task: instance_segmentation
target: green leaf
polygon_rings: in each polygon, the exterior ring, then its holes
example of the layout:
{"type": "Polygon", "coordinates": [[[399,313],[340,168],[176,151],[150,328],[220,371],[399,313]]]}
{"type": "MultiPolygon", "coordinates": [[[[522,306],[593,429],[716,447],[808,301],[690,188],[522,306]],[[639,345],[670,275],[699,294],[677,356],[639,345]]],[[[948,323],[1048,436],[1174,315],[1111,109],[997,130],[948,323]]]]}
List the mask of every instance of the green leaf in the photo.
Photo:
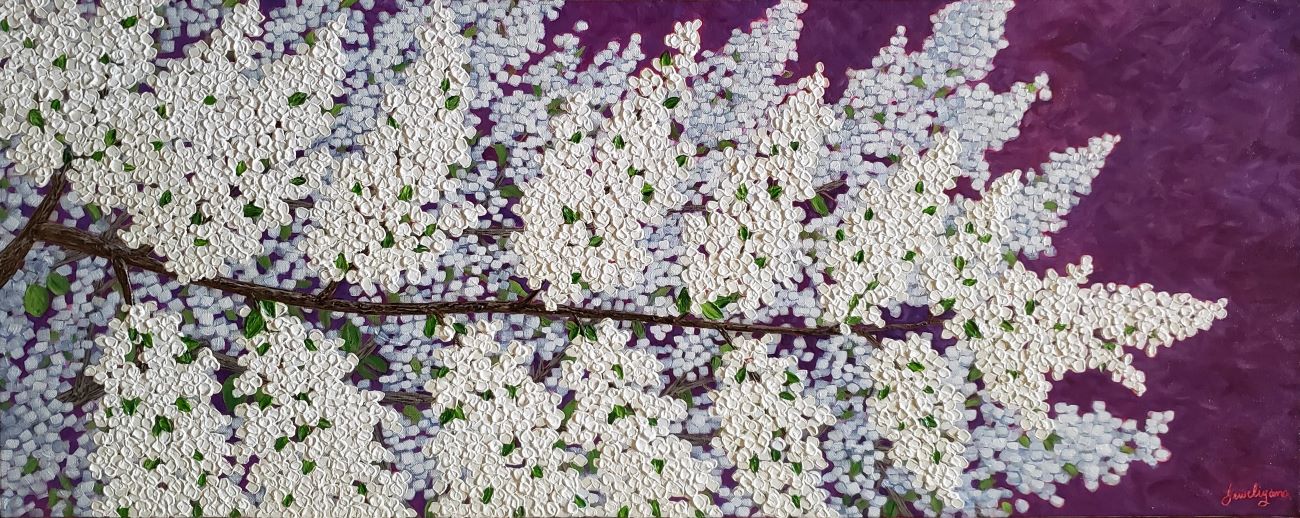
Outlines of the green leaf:
{"type": "Polygon", "coordinates": [[[511,184],[500,187],[499,191],[502,196],[506,198],[519,198],[524,194],[520,187],[514,184],[511,184]]]}
{"type": "Polygon", "coordinates": [[[500,453],[501,456],[508,456],[516,449],[516,445],[512,442],[508,443],[504,443],[501,448],[500,453]]]}
{"type": "Polygon", "coordinates": [[[823,217],[829,215],[830,211],[824,198],[819,193],[812,198],[811,205],[815,212],[823,217]]]}
{"type": "Polygon", "coordinates": [[[669,97],[663,101],[663,105],[667,108],[672,109],[676,107],[680,102],[680,97],[669,97]]]}
{"type": "Polygon", "coordinates": [[[494,144],[491,148],[494,150],[499,171],[504,171],[508,158],[508,152],[506,147],[502,144],[494,144]]]}
{"type": "Polygon", "coordinates": [[[852,120],[855,116],[856,110],[851,106],[846,105],[844,108],[845,117],[852,120]]]}
{"type": "Polygon", "coordinates": [[[603,236],[592,236],[589,240],[588,246],[592,247],[596,247],[600,246],[603,242],[603,236]]]}
{"type": "Polygon", "coordinates": [[[913,372],[920,372],[925,370],[925,366],[919,362],[913,361],[907,364],[907,368],[913,372]]]}
{"type": "Polygon", "coordinates": [[[266,326],[264,318],[260,311],[254,308],[245,319],[243,333],[246,338],[252,338],[264,330],[266,326]]]}
{"type": "Polygon", "coordinates": [[[308,94],[304,92],[298,92],[291,94],[288,98],[288,105],[291,107],[297,107],[302,105],[306,102],[308,98],[308,94]]]}
{"type": "Polygon", "coordinates": [[[562,215],[564,220],[566,224],[572,224],[579,220],[581,216],[576,212],[572,209],[566,205],[562,207],[562,215]]]}
{"type": "Polygon", "coordinates": [[[400,190],[397,198],[401,201],[410,201],[413,196],[413,187],[409,185],[404,185],[400,190]]]}
{"type": "Polygon", "coordinates": [[[1026,301],[1024,307],[1025,313],[1028,315],[1032,315],[1035,310],[1037,305],[1036,301],[1031,299],[1026,301]]]}
{"type": "Polygon", "coordinates": [[[672,57],[669,51],[664,51],[659,58],[659,62],[661,66],[666,67],[672,65],[672,57]]]}
{"type": "Polygon", "coordinates": [[[1016,441],[1023,447],[1028,448],[1030,445],[1030,439],[1027,435],[1023,435],[1016,441]]]}
{"type": "Polygon", "coordinates": [[[723,318],[723,314],[719,308],[713,302],[706,302],[701,305],[702,312],[705,317],[711,320],[720,320],[723,318]]]}
{"type": "Polygon", "coordinates": [[[777,185],[772,185],[767,190],[771,199],[775,200],[779,198],[783,192],[783,188],[777,185]]]}
{"type": "Polygon", "coordinates": [[[354,353],[359,350],[361,342],[361,334],[359,329],[355,324],[348,322],[341,328],[341,334],[344,340],[343,350],[350,353],[354,353]]]}
{"type": "Polygon", "coordinates": [[[45,123],[45,119],[41,113],[38,109],[30,109],[27,115],[27,121],[32,125],[38,128],[44,128],[45,123]]]}
{"type": "Polygon", "coordinates": [[[445,101],[444,105],[447,110],[455,110],[459,106],[460,102],[460,96],[449,96],[445,101]]]}
{"type": "Polygon", "coordinates": [[[175,406],[182,412],[188,413],[192,411],[193,407],[186,398],[182,397],[178,397],[175,402],[175,406]]]}
{"type": "Polygon", "coordinates": [[[646,331],[645,327],[643,323],[639,321],[635,321],[631,324],[634,334],[639,338],[646,338],[646,331]]]}
{"type": "Polygon", "coordinates": [[[42,317],[50,307],[50,293],[48,289],[38,284],[33,283],[28,285],[23,297],[23,306],[27,313],[33,317],[42,317]]]}
{"type": "Polygon", "coordinates": [[[531,474],[532,478],[543,478],[543,471],[541,467],[536,465],[531,468],[531,474]]]}
{"type": "Polygon", "coordinates": [[[68,278],[56,272],[51,272],[47,275],[46,284],[49,290],[55,295],[64,295],[70,291],[70,282],[68,278]]]}
{"type": "Polygon", "coordinates": [[[675,302],[679,314],[683,315],[687,315],[690,313],[691,305],[691,299],[688,288],[682,287],[678,292],[675,302]]]}
{"type": "Polygon", "coordinates": [[[977,323],[972,320],[968,320],[963,326],[965,334],[968,339],[982,339],[983,337],[982,333],[977,323]]]}
{"type": "Polygon", "coordinates": [[[488,504],[492,499],[494,491],[493,487],[489,486],[482,491],[481,502],[484,504],[488,504]]]}
{"type": "Polygon", "coordinates": [[[40,466],[37,458],[29,456],[21,471],[22,475],[29,475],[33,473],[38,470],[40,466]]]}
{"type": "Polygon", "coordinates": [[[252,218],[256,218],[263,214],[264,209],[253,204],[249,203],[243,207],[243,213],[244,217],[252,219],[252,218]]]}
{"type": "Polygon", "coordinates": [[[129,29],[129,28],[133,27],[137,24],[139,19],[135,16],[131,16],[120,21],[121,27],[129,29]]]}
{"type": "Polygon", "coordinates": [[[734,377],[735,383],[742,383],[746,380],[747,376],[747,372],[744,368],[740,368],[737,372],[734,377]]]}
{"type": "Polygon", "coordinates": [[[426,338],[431,338],[436,334],[437,328],[440,322],[440,316],[432,315],[426,318],[423,330],[423,333],[426,338]]]}
{"type": "Polygon", "coordinates": [[[1070,463],[1065,463],[1062,468],[1071,478],[1075,477],[1079,475],[1079,470],[1074,464],[1070,463]]]}

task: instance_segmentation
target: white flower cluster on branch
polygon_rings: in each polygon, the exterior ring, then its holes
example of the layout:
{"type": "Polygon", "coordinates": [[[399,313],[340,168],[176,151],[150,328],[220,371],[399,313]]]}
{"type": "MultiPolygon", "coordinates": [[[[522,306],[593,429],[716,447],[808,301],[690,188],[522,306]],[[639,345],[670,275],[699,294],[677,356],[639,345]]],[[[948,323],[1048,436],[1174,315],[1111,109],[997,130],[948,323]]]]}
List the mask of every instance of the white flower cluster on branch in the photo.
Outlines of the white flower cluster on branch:
{"type": "Polygon", "coordinates": [[[760,134],[751,138],[756,154],[743,156],[731,148],[724,153],[722,173],[711,180],[714,199],[706,203],[706,214],[686,214],[683,221],[686,255],[678,260],[683,267],[682,282],[701,305],[701,312],[714,313],[720,301],[736,301],[736,311],[751,314],[774,299],[778,285],[784,289],[793,289],[801,268],[810,261],[797,246],[805,212],[794,204],[815,198],[814,174],[824,149],[826,133],[836,129],[836,121],[831,111],[822,101],[827,83],[819,63],[815,73],[798,81],[797,90],[779,106],[769,111],[769,121],[760,134]]]}
{"type": "Polygon", "coordinates": [[[430,510],[439,515],[490,515],[667,516],[718,515],[711,496],[720,487],[711,462],[692,458],[692,445],[669,434],[669,426],[686,418],[684,403],[658,395],[662,365],[649,354],[625,347],[631,337],[608,320],[596,325],[583,324],[561,365],[560,385],[570,394],[563,398],[534,380],[523,367],[533,359],[533,350],[516,341],[503,348],[494,338],[501,324],[480,321],[458,337],[460,344],[434,351],[439,366],[427,387],[434,396],[434,408],[443,426],[424,450],[441,466],[436,490],[442,494],[430,503],[430,510]]]}
{"type": "Polygon", "coordinates": [[[711,395],[714,401],[711,412],[722,420],[712,446],[721,450],[736,468],[734,478],[744,492],[750,494],[765,516],[825,516],[833,513],[827,505],[828,492],[821,487],[821,471],[827,467],[818,438],[819,430],[834,423],[834,418],[827,409],[802,394],[804,385],[793,357],[769,357],[766,340],[737,337],[723,354],[721,366],[717,374],[719,388],[711,395]]]}
{"type": "Polygon", "coordinates": [[[684,77],[691,72],[699,48],[698,21],[678,24],[664,42],[676,52],[663,54],[637,76],[628,77],[628,96],[609,107],[610,116],[604,118],[584,93],[574,93],[550,122],[554,147],[542,151],[540,178],[527,183],[516,211],[527,225],[517,236],[515,248],[523,252],[518,269],[535,289],[549,280],[550,286],[541,297],[551,308],[560,302],[580,302],[587,291],[603,292],[639,285],[652,257],[642,248],[646,233],[643,226],[663,224],[666,213],[688,201],[679,185],[691,176],[696,146],[673,133],[674,120],[681,118],[679,105],[690,100],[684,77]]]}
{"type": "Polygon", "coordinates": [[[882,350],[871,356],[869,367],[872,375],[874,394],[866,399],[872,410],[868,416],[883,436],[893,442],[886,456],[896,465],[913,474],[914,486],[935,494],[948,506],[960,508],[963,504],[956,490],[968,461],[962,456],[971,435],[966,429],[962,414],[963,397],[959,390],[947,381],[951,374],[948,362],[931,347],[929,341],[916,334],[904,340],[885,339],[882,350]]]}
{"type": "Polygon", "coordinates": [[[314,224],[301,246],[311,259],[310,265],[327,281],[344,279],[374,293],[376,286],[389,291],[420,282],[427,271],[436,269],[436,258],[450,247],[450,238],[473,226],[486,210],[463,199],[457,177],[471,162],[468,142],[474,132],[467,119],[471,99],[465,39],[449,19],[450,13],[441,9],[425,24],[416,29],[416,38],[424,54],[409,66],[406,85],[388,87],[381,109],[388,119],[374,131],[359,138],[365,153],[352,155],[332,165],[332,178],[326,183],[311,213],[314,224]]]}
{"type": "Polygon", "coordinates": [[[626,347],[632,336],[609,319],[594,326],[584,326],[574,344],[566,351],[571,359],[562,362],[560,385],[570,390],[572,410],[562,435],[566,443],[578,445],[591,459],[594,451],[596,475],[583,480],[586,516],[714,516],[721,513],[711,498],[721,483],[713,474],[714,462],[692,458],[692,444],[668,433],[670,424],[683,421],[687,418],[687,407],[681,400],[660,396],[662,363],[646,352],[626,347]]]}
{"type": "Polygon", "coordinates": [[[239,448],[226,442],[231,419],[219,413],[209,402],[221,387],[213,376],[218,364],[209,351],[179,334],[180,314],[159,311],[155,303],[125,306],[126,317],[109,323],[109,332],[95,340],[102,351],[101,359],[85,371],[104,387],[104,394],[94,415],[96,450],[89,456],[91,474],[104,482],[104,493],[91,507],[99,516],[186,516],[223,515],[246,512],[250,504],[232,478],[236,470],[231,458],[239,448]]]}
{"type": "Polygon", "coordinates": [[[308,329],[281,304],[261,303],[260,307],[244,308],[244,334],[239,341],[245,352],[238,360],[247,370],[234,379],[233,394],[246,400],[234,408],[241,421],[235,435],[241,440],[240,461],[245,462],[254,455],[258,459],[248,472],[248,490],[263,493],[256,514],[274,516],[416,516],[403,499],[410,475],[393,471],[387,465],[394,457],[375,437],[379,425],[391,430],[399,427],[397,412],[378,403],[383,393],[359,390],[345,379],[357,365],[357,355],[342,353],[343,339],[327,338],[320,330],[308,329]]]}
{"type": "MultiPolygon", "coordinates": [[[[505,516],[522,507],[527,515],[560,516],[578,511],[573,499],[579,490],[578,472],[567,467],[586,463],[584,456],[566,450],[559,429],[564,419],[559,396],[532,380],[525,366],[533,359],[532,348],[516,341],[503,349],[494,337],[501,325],[481,320],[459,337],[459,343],[434,350],[435,376],[425,387],[433,397],[432,411],[440,416],[441,428],[425,448],[425,454],[434,458],[438,466],[432,488],[440,495],[430,501],[427,511],[439,516],[505,516]]],[[[452,326],[439,326],[446,332],[452,326]]]]}

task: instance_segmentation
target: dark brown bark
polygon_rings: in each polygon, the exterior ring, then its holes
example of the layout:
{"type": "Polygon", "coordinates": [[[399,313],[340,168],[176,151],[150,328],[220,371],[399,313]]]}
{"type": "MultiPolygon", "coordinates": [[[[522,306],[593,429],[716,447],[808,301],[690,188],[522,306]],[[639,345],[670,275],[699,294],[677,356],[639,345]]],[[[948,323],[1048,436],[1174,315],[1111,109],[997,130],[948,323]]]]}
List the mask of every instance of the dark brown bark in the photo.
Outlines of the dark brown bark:
{"type": "Polygon", "coordinates": [[[4,249],[0,251],[0,286],[4,286],[21,267],[32,246],[38,241],[38,228],[46,223],[58,207],[66,186],[65,169],[60,169],[51,178],[48,185],[46,196],[36,208],[30,218],[22,229],[4,249]]]}

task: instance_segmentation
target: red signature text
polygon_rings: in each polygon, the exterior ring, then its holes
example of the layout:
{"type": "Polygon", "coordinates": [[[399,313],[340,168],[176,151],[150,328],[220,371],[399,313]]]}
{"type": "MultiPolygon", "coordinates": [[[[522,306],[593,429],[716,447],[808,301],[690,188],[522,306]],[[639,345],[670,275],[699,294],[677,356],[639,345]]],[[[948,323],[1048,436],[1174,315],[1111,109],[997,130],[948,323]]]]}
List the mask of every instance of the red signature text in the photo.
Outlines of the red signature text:
{"type": "Polygon", "coordinates": [[[1230,483],[1224,496],[1221,500],[1221,505],[1227,506],[1237,501],[1255,501],[1258,507],[1268,507],[1272,499],[1290,499],[1291,495],[1288,490],[1282,489],[1261,489],[1257,483],[1246,490],[1235,489],[1230,483]]]}

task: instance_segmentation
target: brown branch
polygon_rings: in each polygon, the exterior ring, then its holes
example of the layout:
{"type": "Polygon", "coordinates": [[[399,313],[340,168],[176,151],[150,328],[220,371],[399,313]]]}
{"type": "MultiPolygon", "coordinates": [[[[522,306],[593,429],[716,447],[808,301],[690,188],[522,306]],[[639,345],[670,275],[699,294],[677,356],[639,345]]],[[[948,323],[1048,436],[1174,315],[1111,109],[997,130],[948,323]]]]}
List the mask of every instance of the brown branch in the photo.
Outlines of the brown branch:
{"type": "MultiPolygon", "coordinates": [[[[256,299],[273,301],[301,308],[353,314],[389,316],[410,315],[442,315],[487,313],[532,315],[557,320],[570,317],[641,322],[647,324],[764,334],[769,333],[813,337],[837,336],[842,334],[839,325],[806,327],[710,320],[688,315],[674,316],[565,305],[550,309],[542,304],[531,302],[485,300],[479,301],[391,302],[355,301],[334,297],[318,299],[316,294],[298,292],[222,277],[194,280],[192,284],[256,299]]],[[[64,248],[110,259],[120,259],[128,266],[166,276],[172,276],[163,263],[140,250],[134,250],[85,231],[47,222],[36,227],[35,238],[64,248]]],[[[887,324],[883,326],[853,325],[850,329],[856,334],[867,334],[890,330],[912,330],[932,325],[936,321],[928,319],[920,322],[887,324]]]]}
{"type": "Polygon", "coordinates": [[[316,296],[316,300],[325,300],[334,297],[334,296],[341,284],[341,281],[337,280],[331,282],[322,288],[322,289],[316,296]]]}
{"type": "Polygon", "coordinates": [[[815,192],[819,194],[823,194],[837,189],[846,185],[846,181],[842,179],[829,182],[820,186],[815,189],[815,192]]]}
{"type": "Polygon", "coordinates": [[[30,250],[38,239],[38,229],[49,220],[58,207],[66,186],[66,166],[59,170],[51,177],[45,197],[36,208],[22,229],[4,249],[0,251],[0,286],[4,286],[16,273],[20,268],[30,250]]]}
{"type": "Polygon", "coordinates": [[[133,293],[125,263],[121,258],[115,258],[111,261],[115,279],[122,293],[123,300],[125,304],[134,304],[134,298],[133,293]]]}
{"type": "Polygon", "coordinates": [[[462,235],[471,235],[485,237],[498,237],[507,236],[514,233],[523,231],[523,227],[490,227],[488,228],[469,228],[462,230],[462,235]]]}
{"type": "Polygon", "coordinates": [[[713,434],[678,433],[680,434],[675,434],[678,438],[682,439],[696,446],[705,446],[709,444],[714,436],[713,434]]]}

